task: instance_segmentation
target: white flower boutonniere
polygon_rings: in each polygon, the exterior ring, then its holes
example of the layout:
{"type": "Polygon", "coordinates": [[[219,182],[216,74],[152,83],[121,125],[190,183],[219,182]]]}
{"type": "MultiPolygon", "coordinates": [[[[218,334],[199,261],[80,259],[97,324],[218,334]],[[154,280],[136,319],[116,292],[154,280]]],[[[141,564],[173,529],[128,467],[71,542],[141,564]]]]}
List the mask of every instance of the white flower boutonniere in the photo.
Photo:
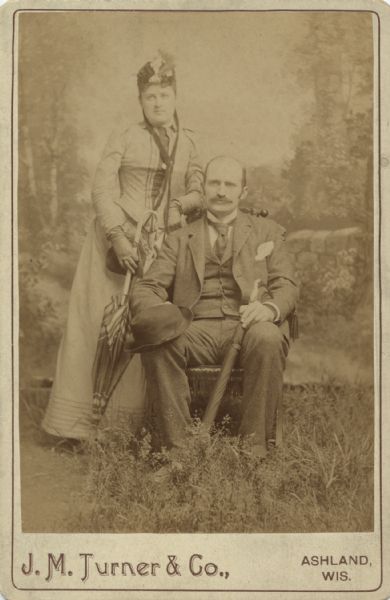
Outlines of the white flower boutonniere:
{"type": "Polygon", "coordinates": [[[274,243],[273,241],[270,241],[263,243],[258,246],[255,258],[255,261],[259,261],[263,260],[268,256],[270,255],[274,247],[274,243]]]}

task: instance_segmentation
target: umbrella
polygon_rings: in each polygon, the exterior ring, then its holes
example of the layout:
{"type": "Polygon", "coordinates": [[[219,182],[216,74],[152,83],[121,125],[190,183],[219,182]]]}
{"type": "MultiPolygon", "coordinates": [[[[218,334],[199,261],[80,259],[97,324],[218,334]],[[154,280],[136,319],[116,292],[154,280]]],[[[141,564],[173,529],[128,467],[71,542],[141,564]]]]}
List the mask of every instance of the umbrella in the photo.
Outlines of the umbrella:
{"type": "MultiPolygon", "coordinates": [[[[214,387],[202,420],[202,433],[208,437],[208,433],[216,417],[227,387],[231,373],[236,361],[238,353],[240,352],[242,342],[246,329],[239,323],[234,333],[231,344],[226,353],[222,364],[220,373],[214,387]]],[[[250,297],[250,302],[257,299],[259,290],[263,288],[263,293],[267,291],[266,287],[261,285],[261,279],[256,279],[250,297]]]]}
{"type": "MultiPolygon", "coordinates": [[[[106,409],[109,400],[133,356],[130,352],[125,352],[124,347],[127,331],[129,330],[131,317],[129,303],[129,297],[133,280],[131,272],[127,270],[122,293],[114,296],[104,310],[92,372],[93,388],[92,419],[94,423],[98,424],[106,409]]],[[[142,229],[147,221],[155,221],[157,217],[155,211],[147,210],[138,224],[134,240],[134,244],[138,250],[140,244],[142,229]]]]}

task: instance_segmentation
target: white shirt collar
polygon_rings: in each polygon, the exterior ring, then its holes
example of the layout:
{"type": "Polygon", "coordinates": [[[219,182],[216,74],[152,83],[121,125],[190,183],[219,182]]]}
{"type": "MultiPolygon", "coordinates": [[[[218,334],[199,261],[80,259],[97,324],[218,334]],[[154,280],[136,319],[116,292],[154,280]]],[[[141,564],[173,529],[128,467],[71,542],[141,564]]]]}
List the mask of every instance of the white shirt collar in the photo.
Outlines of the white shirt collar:
{"type": "Polygon", "coordinates": [[[220,219],[219,219],[212,213],[208,210],[207,213],[207,217],[209,221],[219,223],[228,223],[233,220],[237,217],[238,209],[236,209],[224,217],[220,219]]]}

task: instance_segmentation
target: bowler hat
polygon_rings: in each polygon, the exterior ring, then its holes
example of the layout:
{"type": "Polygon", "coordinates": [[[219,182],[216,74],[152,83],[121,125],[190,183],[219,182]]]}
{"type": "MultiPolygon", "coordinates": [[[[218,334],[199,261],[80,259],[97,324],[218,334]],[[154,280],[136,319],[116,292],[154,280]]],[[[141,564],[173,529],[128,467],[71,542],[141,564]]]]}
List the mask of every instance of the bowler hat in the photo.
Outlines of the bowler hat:
{"type": "Polygon", "coordinates": [[[131,332],[128,334],[125,345],[125,350],[132,352],[144,352],[155,348],[180,336],[190,324],[193,316],[190,309],[183,307],[179,307],[169,302],[150,307],[143,310],[131,320],[131,332]]]}

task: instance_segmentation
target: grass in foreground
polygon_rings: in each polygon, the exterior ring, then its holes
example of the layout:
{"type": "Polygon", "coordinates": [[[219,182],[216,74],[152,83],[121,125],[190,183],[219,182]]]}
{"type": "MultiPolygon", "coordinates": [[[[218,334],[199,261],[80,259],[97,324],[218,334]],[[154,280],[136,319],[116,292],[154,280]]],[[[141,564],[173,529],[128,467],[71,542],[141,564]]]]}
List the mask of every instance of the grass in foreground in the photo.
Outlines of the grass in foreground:
{"type": "Polygon", "coordinates": [[[178,469],[166,454],[152,454],[149,435],[137,439],[127,433],[126,428],[108,431],[104,442],[95,442],[89,448],[89,464],[85,487],[78,502],[79,510],[76,514],[74,504],[68,520],[69,530],[83,532],[299,532],[368,531],[373,529],[373,391],[369,388],[329,385],[307,386],[286,390],[284,401],[284,442],[261,462],[239,452],[239,439],[217,432],[208,443],[201,442],[195,432],[181,456],[182,468],[178,469]],[[164,462],[169,466],[169,478],[163,485],[153,480],[155,469],[164,462]]]}

